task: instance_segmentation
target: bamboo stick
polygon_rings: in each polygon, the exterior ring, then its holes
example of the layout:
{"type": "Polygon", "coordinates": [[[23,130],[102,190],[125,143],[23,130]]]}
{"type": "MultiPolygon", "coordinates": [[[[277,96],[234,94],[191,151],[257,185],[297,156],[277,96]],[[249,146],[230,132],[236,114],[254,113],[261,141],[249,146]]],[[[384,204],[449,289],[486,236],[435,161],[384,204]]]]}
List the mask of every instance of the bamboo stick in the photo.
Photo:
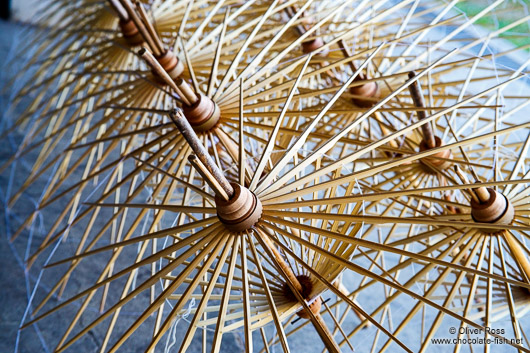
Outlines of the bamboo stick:
{"type": "MultiPolygon", "coordinates": [[[[476,202],[483,203],[488,201],[490,197],[486,187],[480,186],[482,187],[474,188],[470,187],[469,192],[472,197],[476,202]]],[[[471,185],[471,183],[467,177],[463,172],[458,166],[459,165],[455,165],[454,168],[455,173],[456,173],[463,183],[467,185],[471,185]]]]}
{"type": "Polygon", "coordinates": [[[490,195],[486,187],[479,187],[473,189],[481,203],[485,203],[486,202],[490,199],[490,195]]]}
{"type": "Polygon", "coordinates": [[[257,228],[258,232],[262,236],[261,239],[265,242],[267,246],[274,256],[277,261],[279,266],[280,266],[294,286],[299,292],[302,292],[303,288],[300,282],[290,267],[286,262],[266,232],[259,228],[257,228]]]}
{"type": "Polygon", "coordinates": [[[187,105],[190,105],[195,104],[198,100],[197,95],[186,81],[184,81],[181,77],[177,78],[175,82],[177,86],[182,93],[182,94],[186,99],[190,103],[187,105]]]}
{"type": "Polygon", "coordinates": [[[145,10],[141,3],[139,1],[135,1],[135,4],[138,11],[141,19],[150,35],[157,49],[161,54],[159,55],[161,55],[166,52],[165,51],[163,44],[160,39],[153,25],[149,19],[145,10]]]}
{"type": "Polygon", "coordinates": [[[225,201],[229,201],[229,196],[219,183],[206,167],[196,155],[192,154],[188,156],[188,160],[192,165],[199,173],[217,195],[221,196],[225,201]]]}
{"type": "Polygon", "coordinates": [[[108,0],[109,3],[112,8],[116,13],[120,20],[124,22],[129,22],[130,18],[127,12],[123,6],[122,6],[118,0],[108,0]]]}
{"type": "Polygon", "coordinates": [[[243,77],[240,80],[240,102],[239,111],[239,152],[238,156],[239,168],[239,183],[243,186],[245,185],[246,165],[246,159],[244,139],[244,117],[243,112],[244,108],[243,99],[243,77]]]}
{"type": "Polygon", "coordinates": [[[526,282],[530,283],[530,262],[527,254],[523,249],[512,233],[508,231],[504,231],[503,234],[505,240],[514,258],[519,266],[522,273],[523,273],[523,277],[526,282]]]}

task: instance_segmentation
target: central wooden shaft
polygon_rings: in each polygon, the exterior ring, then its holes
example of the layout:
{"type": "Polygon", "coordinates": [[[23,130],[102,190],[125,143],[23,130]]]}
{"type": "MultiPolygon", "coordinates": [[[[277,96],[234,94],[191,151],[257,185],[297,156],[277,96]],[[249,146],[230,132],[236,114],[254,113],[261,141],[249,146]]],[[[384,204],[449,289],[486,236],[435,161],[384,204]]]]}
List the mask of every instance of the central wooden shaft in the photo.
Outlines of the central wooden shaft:
{"type": "Polygon", "coordinates": [[[172,120],[180,132],[201,162],[207,172],[209,177],[206,181],[210,179],[220,186],[226,195],[225,200],[229,200],[234,194],[234,190],[219,168],[209,155],[205,147],[203,146],[195,132],[186,118],[182,113],[182,110],[177,108],[169,112],[169,116],[172,120]]]}
{"type": "MultiPolygon", "coordinates": [[[[424,98],[422,92],[421,86],[418,80],[417,80],[408,86],[410,94],[415,106],[419,108],[424,108],[425,106],[424,98]]],[[[430,148],[435,148],[436,146],[435,136],[430,121],[421,126],[423,137],[426,145],[430,148]]],[[[417,113],[419,121],[426,119],[426,114],[425,110],[418,110],[417,113]]],[[[408,73],[409,80],[410,79],[414,78],[416,75],[414,71],[408,73]]]]}
{"type": "MultiPolygon", "coordinates": [[[[434,173],[438,170],[443,170],[450,167],[454,164],[449,160],[453,158],[451,150],[444,150],[425,158],[419,159],[426,167],[426,172],[430,173],[434,173]]],[[[424,151],[435,148],[441,147],[443,144],[440,138],[434,135],[433,129],[430,122],[427,122],[421,126],[422,134],[423,138],[420,144],[420,151],[424,151]]],[[[419,81],[416,81],[408,86],[414,105],[419,108],[425,108],[425,103],[421,87],[419,81]]],[[[416,112],[419,120],[424,120],[426,117],[426,111],[422,109],[416,112]]],[[[409,80],[416,76],[414,70],[408,73],[409,80]]]]}

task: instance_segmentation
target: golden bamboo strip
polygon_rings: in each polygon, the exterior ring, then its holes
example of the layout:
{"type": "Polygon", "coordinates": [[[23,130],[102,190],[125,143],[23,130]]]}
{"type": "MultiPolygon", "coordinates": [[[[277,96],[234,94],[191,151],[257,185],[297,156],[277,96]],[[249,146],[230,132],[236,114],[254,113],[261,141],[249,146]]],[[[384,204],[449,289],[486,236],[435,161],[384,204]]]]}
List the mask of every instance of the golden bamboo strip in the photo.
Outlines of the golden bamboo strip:
{"type": "Polygon", "coordinates": [[[280,318],[273,298],[268,285],[266,277],[264,273],[258,253],[255,247],[253,239],[249,236],[249,243],[251,251],[255,260],[255,263],[257,268],[265,290],[266,292],[267,298],[275,326],[280,337],[280,342],[283,349],[285,353],[289,353],[290,351],[283,326],[281,324],[280,318]]]}
{"type": "Polygon", "coordinates": [[[229,196],[217,180],[197,157],[193,154],[188,157],[188,160],[193,167],[199,172],[205,181],[215,193],[215,194],[221,196],[227,202],[230,198],[229,196]]]}
{"type": "Polygon", "coordinates": [[[152,39],[155,46],[160,55],[163,55],[166,51],[163,44],[158,35],[153,25],[149,19],[145,10],[143,6],[139,1],[135,1],[136,10],[137,9],[143,24],[144,24],[149,34],[152,39]]]}
{"type": "Polygon", "coordinates": [[[192,341],[197,328],[197,324],[202,314],[205,310],[214,288],[215,283],[217,283],[219,276],[228,256],[232,244],[234,240],[234,236],[230,236],[216,266],[214,271],[211,276],[209,283],[196,310],[195,314],[192,320],[191,319],[190,329],[186,331],[186,334],[180,347],[179,352],[185,352],[188,348],[192,341]]]}
{"type": "MultiPolygon", "coordinates": [[[[354,238],[346,236],[314,227],[296,223],[275,217],[265,216],[263,218],[271,223],[267,225],[277,232],[291,238],[295,236],[274,225],[275,224],[281,224],[288,225],[294,228],[296,227],[301,230],[309,231],[323,236],[332,237],[341,241],[381,251],[385,251],[415,259],[422,262],[436,264],[441,266],[453,268],[454,270],[467,272],[504,282],[527,288],[530,288],[530,284],[503,277],[495,274],[489,274],[486,272],[473,270],[460,265],[445,261],[435,259],[428,256],[422,255],[392,247],[387,245],[377,243],[358,238],[354,238]]],[[[296,240],[313,249],[319,248],[315,250],[322,252],[327,251],[301,238],[296,237],[296,240]]]]}
{"type": "MultiPolygon", "coordinates": [[[[179,287],[181,283],[203,259],[212,251],[219,251],[222,246],[220,237],[215,240],[205,244],[204,248],[198,256],[195,256],[192,262],[192,266],[186,267],[183,271],[179,273],[179,279],[173,282],[166,288],[164,290],[153,303],[148,306],[144,311],[127,330],[124,334],[121,335],[117,341],[109,350],[109,352],[116,352],[120,347],[140,325],[144,321],[165,301],[165,298],[175,291],[175,289],[179,287]]],[[[174,264],[167,265],[175,268],[174,264]]],[[[182,299],[181,301],[182,305],[185,303],[182,299]]],[[[154,338],[152,342],[156,343],[154,338]]]]}

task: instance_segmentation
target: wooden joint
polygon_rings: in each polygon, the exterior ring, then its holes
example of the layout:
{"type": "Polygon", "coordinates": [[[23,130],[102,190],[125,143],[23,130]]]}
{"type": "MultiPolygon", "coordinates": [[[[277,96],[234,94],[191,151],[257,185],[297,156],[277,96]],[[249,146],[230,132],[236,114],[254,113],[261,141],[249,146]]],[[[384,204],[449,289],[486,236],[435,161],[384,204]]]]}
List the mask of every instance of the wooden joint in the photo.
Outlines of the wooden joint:
{"type": "MultiPolygon", "coordinates": [[[[322,47],[325,43],[321,37],[316,37],[316,38],[308,40],[302,43],[302,53],[308,54],[317,50],[322,47]]],[[[313,23],[312,18],[304,18],[301,24],[299,24],[294,27],[296,32],[300,36],[304,35],[311,27],[313,23]]],[[[290,6],[285,9],[286,14],[290,17],[294,17],[298,10],[295,6],[290,6]]],[[[328,52],[327,50],[320,53],[318,55],[326,56],[328,52]]]]}
{"type": "Polygon", "coordinates": [[[234,191],[234,192],[228,201],[216,195],[215,200],[218,218],[225,226],[225,227],[233,232],[242,232],[251,228],[258,222],[262,214],[262,204],[255,194],[246,188],[236,183],[230,183],[234,191]]]}
{"type": "Polygon", "coordinates": [[[219,121],[220,115],[220,110],[217,104],[212,99],[200,93],[197,97],[196,102],[190,105],[184,104],[182,108],[186,118],[195,131],[200,132],[208,131],[209,130],[216,126],[219,121]]]}
{"type": "MultiPolygon", "coordinates": [[[[495,224],[502,224],[507,225],[511,224],[514,218],[514,207],[506,197],[506,196],[498,192],[491,188],[486,188],[489,194],[489,198],[486,202],[482,202],[472,199],[471,200],[471,213],[472,217],[475,222],[495,224]]],[[[496,229],[485,229],[487,228],[481,230],[486,233],[497,233],[500,231],[496,229]]]]}
{"type": "MultiPolygon", "coordinates": [[[[150,52],[146,48],[142,47],[138,52],[138,53],[146,62],[151,68],[154,76],[161,84],[167,84],[183,98],[183,95],[176,83],[174,78],[170,74],[176,75],[180,69],[179,70],[178,61],[170,51],[166,52],[167,55],[157,58],[150,52]],[[177,61],[176,67],[174,65],[176,59],[177,61]],[[169,72],[166,70],[170,70],[169,72]]],[[[188,101],[183,99],[185,103],[189,103],[188,101]]]]}
{"type": "Polygon", "coordinates": [[[123,37],[128,44],[132,46],[136,46],[142,44],[144,40],[141,34],[133,21],[129,19],[129,20],[125,21],[120,18],[119,24],[123,37]]]}
{"type": "Polygon", "coordinates": [[[380,96],[380,92],[378,84],[375,82],[369,82],[362,85],[355,86],[350,88],[349,91],[351,94],[357,96],[357,97],[352,98],[352,102],[357,106],[361,108],[369,108],[376,104],[377,100],[380,96]]]}
{"type": "MultiPolygon", "coordinates": [[[[300,294],[306,301],[310,302],[309,307],[315,316],[320,313],[322,302],[320,295],[316,298],[312,298],[313,285],[310,277],[306,275],[297,275],[296,278],[301,286],[300,294]]],[[[296,296],[292,292],[291,288],[285,283],[282,288],[285,297],[290,301],[297,301],[296,296]]],[[[303,309],[295,313],[300,317],[305,319],[309,319],[309,313],[305,312],[307,311],[303,309]]]]}
{"type": "Polygon", "coordinates": [[[184,67],[181,61],[177,57],[171,50],[167,50],[161,55],[155,58],[172,79],[175,80],[181,75],[184,70],[184,67]]]}
{"type": "MultiPolygon", "coordinates": [[[[433,174],[437,171],[434,170],[444,170],[449,168],[454,164],[450,161],[453,157],[451,150],[447,149],[436,153],[430,156],[419,159],[421,164],[422,162],[425,166],[425,172],[433,174]],[[430,168],[434,167],[435,169],[430,168]]],[[[420,151],[425,151],[431,149],[427,143],[427,142],[424,138],[420,144],[420,151]]],[[[441,139],[435,136],[435,147],[440,147],[443,145],[441,139]]]]}
{"type": "MultiPolygon", "coordinates": [[[[306,275],[297,275],[296,278],[299,283],[300,283],[301,287],[300,293],[303,298],[307,300],[310,299],[312,290],[313,290],[313,285],[310,277],[306,275]]],[[[290,287],[289,287],[286,282],[283,286],[283,292],[286,298],[290,301],[297,301],[296,296],[292,292],[290,287]]]]}
{"type": "MultiPolygon", "coordinates": [[[[375,82],[369,82],[364,84],[355,86],[350,88],[349,91],[352,95],[357,96],[357,97],[352,98],[352,102],[357,106],[363,108],[369,108],[378,103],[376,99],[380,97],[380,92],[378,84],[375,82]]],[[[339,48],[342,54],[346,58],[352,57],[352,54],[342,38],[338,43],[339,48]]],[[[360,71],[354,80],[354,82],[365,80],[367,78],[360,71]]],[[[357,68],[352,60],[348,63],[353,73],[357,71],[357,68]]]]}
{"type": "MultiPolygon", "coordinates": [[[[321,37],[318,37],[311,40],[303,42],[302,45],[302,52],[306,54],[308,54],[317,50],[326,44],[324,42],[321,37]]],[[[318,54],[322,56],[323,56],[327,55],[327,51],[323,51],[318,54]]]]}
{"type": "MultiPolygon", "coordinates": [[[[313,300],[309,305],[309,308],[314,315],[316,316],[320,313],[322,304],[322,300],[320,296],[319,296],[313,300]]],[[[309,313],[305,310],[301,310],[295,313],[301,318],[305,319],[309,319],[310,317],[309,313]]]]}

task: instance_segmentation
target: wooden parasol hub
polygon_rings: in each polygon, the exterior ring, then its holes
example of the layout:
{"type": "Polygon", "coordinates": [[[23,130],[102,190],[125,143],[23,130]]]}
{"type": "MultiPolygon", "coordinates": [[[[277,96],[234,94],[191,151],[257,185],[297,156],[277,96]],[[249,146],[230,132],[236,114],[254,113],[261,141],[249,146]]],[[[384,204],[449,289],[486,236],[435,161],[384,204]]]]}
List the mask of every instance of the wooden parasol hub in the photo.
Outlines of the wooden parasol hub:
{"type": "MultiPolygon", "coordinates": [[[[432,155],[419,160],[426,166],[425,170],[429,173],[434,173],[438,170],[445,170],[453,165],[452,161],[450,161],[453,157],[451,150],[443,150],[432,155]]],[[[421,126],[423,138],[420,144],[420,151],[425,151],[430,149],[442,147],[443,143],[439,137],[435,136],[431,123],[428,122],[421,126]]],[[[425,104],[424,99],[419,81],[415,81],[408,87],[414,104],[418,108],[425,108],[425,104]]],[[[420,121],[426,118],[426,111],[421,109],[417,111],[418,118],[420,121]]],[[[415,78],[415,72],[411,71],[408,75],[409,79],[415,78]]]]}
{"type": "MultiPolygon", "coordinates": [[[[471,212],[472,219],[476,222],[504,225],[511,225],[515,215],[513,206],[506,196],[491,188],[488,188],[480,186],[482,187],[471,188],[467,190],[471,198],[470,204],[472,209],[471,212]]],[[[465,184],[471,184],[469,180],[462,170],[455,165],[454,170],[460,179],[465,184]]],[[[486,233],[490,234],[499,232],[499,230],[497,229],[486,228],[481,230],[486,233]]]]}
{"type": "MultiPolygon", "coordinates": [[[[470,203],[472,208],[471,213],[474,222],[498,224],[503,224],[507,225],[511,224],[514,218],[514,210],[513,206],[506,196],[498,192],[491,188],[480,187],[474,190],[478,197],[478,201],[472,198],[470,203]]],[[[483,229],[481,230],[487,233],[494,233],[499,231],[495,229],[483,229]]]]}
{"type": "MultiPolygon", "coordinates": [[[[307,41],[302,42],[302,53],[308,54],[317,50],[326,44],[321,37],[317,37],[307,41]]],[[[311,19],[305,19],[304,22],[294,27],[297,33],[297,34],[301,36],[307,32],[311,27],[311,19]]],[[[290,6],[285,9],[285,11],[289,17],[294,17],[298,10],[295,6],[290,6]]],[[[318,54],[323,56],[327,55],[327,51],[323,51],[318,54]]]]}
{"type": "MultiPolygon", "coordinates": [[[[453,157],[451,150],[443,150],[428,157],[420,159],[420,162],[424,164],[424,165],[428,163],[429,165],[434,167],[437,169],[442,170],[450,168],[454,164],[450,161],[453,157]]],[[[443,144],[440,138],[436,136],[434,138],[435,142],[432,146],[428,144],[425,138],[421,141],[420,146],[420,151],[425,151],[433,148],[437,148],[442,146],[443,144]]],[[[428,167],[424,169],[428,172],[432,173],[434,170],[428,167]]]]}
{"type": "Polygon", "coordinates": [[[209,130],[216,126],[219,121],[220,115],[220,110],[217,104],[210,98],[200,93],[196,94],[187,82],[180,78],[178,78],[175,83],[188,102],[183,105],[183,112],[188,121],[195,131],[200,132],[204,132],[209,130]]]}
{"type": "Polygon", "coordinates": [[[123,37],[129,45],[134,46],[142,44],[144,41],[143,37],[142,37],[133,21],[132,20],[124,21],[120,19],[119,24],[120,27],[122,32],[123,37]]]}
{"type": "MultiPolygon", "coordinates": [[[[470,189],[471,201],[470,200],[471,209],[471,215],[473,220],[478,223],[486,223],[500,225],[511,225],[515,217],[515,211],[513,205],[506,196],[491,188],[479,187],[470,189]]],[[[519,242],[512,233],[504,229],[480,228],[481,232],[492,235],[499,234],[503,236],[511,252],[513,257],[517,263],[525,280],[530,283],[530,261],[527,256],[525,251],[519,242]]],[[[465,184],[469,184],[468,179],[456,165],[455,172],[465,184]]]]}
{"type": "Polygon", "coordinates": [[[183,103],[182,107],[184,115],[190,124],[196,132],[204,132],[209,130],[216,126],[220,117],[220,110],[217,104],[210,98],[200,93],[198,94],[194,91],[186,81],[179,77],[183,70],[182,64],[178,62],[171,70],[171,61],[168,61],[168,69],[164,68],[160,60],[158,60],[145,48],[141,48],[138,53],[148,64],[152,69],[156,77],[169,86],[179,95],[183,103]]]}
{"type": "MultiPolygon", "coordinates": [[[[472,198],[470,202],[472,208],[471,213],[472,217],[475,222],[503,225],[509,225],[513,222],[515,215],[514,207],[508,198],[503,194],[491,188],[479,187],[474,190],[477,196],[478,200],[472,198]]],[[[517,263],[525,280],[530,283],[530,262],[526,253],[518,241],[510,231],[486,228],[481,228],[482,232],[488,234],[501,234],[504,238],[511,252],[513,257],[517,263]]]]}
{"type": "Polygon", "coordinates": [[[215,201],[218,218],[225,226],[229,230],[236,233],[240,233],[251,229],[259,220],[262,214],[262,204],[255,194],[240,184],[228,181],[219,168],[210,157],[207,151],[198,138],[188,118],[184,116],[180,110],[175,110],[170,112],[170,116],[173,121],[196,155],[190,156],[189,161],[201,175],[215,193],[215,201]]]}
{"type": "MultiPolygon", "coordinates": [[[[295,301],[298,297],[291,291],[296,290],[303,301],[307,302],[311,299],[312,286],[311,279],[307,276],[296,276],[288,263],[283,257],[268,234],[257,225],[262,213],[262,206],[260,200],[250,190],[239,184],[229,182],[209,155],[206,149],[202,144],[188,120],[184,115],[181,109],[175,109],[168,113],[170,117],[195,154],[189,157],[189,161],[215,193],[215,201],[218,218],[230,232],[240,233],[254,228],[262,237],[263,244],[272,254],[286,280],[284,288],[284,294],[295,301]]],[[[298,316],[310,318],[321,336],[330,352],[339,352],[340,349],[334,340],[320,313],[321,301],[318,297],[311,303],[307,305],[311,313],[306,309],[298,316]]]]}
{"type": "MultiPolygon", "coordinates": [[[[309,276],[305,275],[297,275],[296,278],[301,285],[301,289],[300,293],[304,299],[310,303],[309,308],[314,315],[319,314],[321,309],[322,304],[322,300],[320,296],[316,297],[312,296],[313,286],[312,282],[309,276]]],[[[296,297],[289,286],[284,283],[283,290],[285,297],[292,301],[296,301],[296,297]]],[[[299,310],[296,314],[300,317],[304,319],[309,319],[309,313],[305,310],[299,310]]]]}
{"type": "Polygon", "coordinates": [[[249,190],[247,188],[236,183],[230,183],[234,191],[229,200],[225,200],[216,194],[215,201],[218,218],[224,224],[226,228],[233,232],[239,233],[251,229],[259,220],[262,214],[262,205],[260,200],[249,190]]]}
{"type": "MultiPolygon", "coordinates": [[[[376,98],[380,98],[380,91],[377,82],[368,82],[361,85],[357,85],[350,88],[348,92],[357,97],[352,98],[352,102],[357,106],[363,108],[369,108],[376,104],[376,98]]],[[[353,55],[342,39],[338,41],[338,45],[344,57],[350,57],[353,55]]],[[[360,72],[354,81],[355,82],[363,81],[367,78],[360,72]]],[[[358,70],[354,63],[351,61],[348,63],[354,73],[358,70]]]]}
{"type": "MultiPolygon", "coordinates": [[[[132,24],[127,24],[130,28],[134,25],[140,37],[146,42],[156,61],[162,68],[173,80],[179,77],[184,70],[184,66],[178,59],[176,55],[170,50],[165,48],[155,28],[149,19],[146,12],[141,3],[137,2],[135,7],[127,0],[115,0],[111,0],[112,3],[117,3],[116,6],[121,6],[128,17],[128,23],[132,22],[132,24]]],[[[154,63],[139,52],[139,53],[148,63],[157,77],[165,82],[164,78],[156,68],[154,63]]],[[[143,48],[142,53],[147,50],[143,48]]],[[[121,14],[119,19],[122,19],[121,14]]]]}
{"type": "Polygon", "coordinates": [[[121,30],[123,37],[128,44],[132,46],[140,45],[144,40],[136,25],[129,15],[126,10],[118,0],[108,0],[109,4],[119,19],[119,26],[121,30]]]}

